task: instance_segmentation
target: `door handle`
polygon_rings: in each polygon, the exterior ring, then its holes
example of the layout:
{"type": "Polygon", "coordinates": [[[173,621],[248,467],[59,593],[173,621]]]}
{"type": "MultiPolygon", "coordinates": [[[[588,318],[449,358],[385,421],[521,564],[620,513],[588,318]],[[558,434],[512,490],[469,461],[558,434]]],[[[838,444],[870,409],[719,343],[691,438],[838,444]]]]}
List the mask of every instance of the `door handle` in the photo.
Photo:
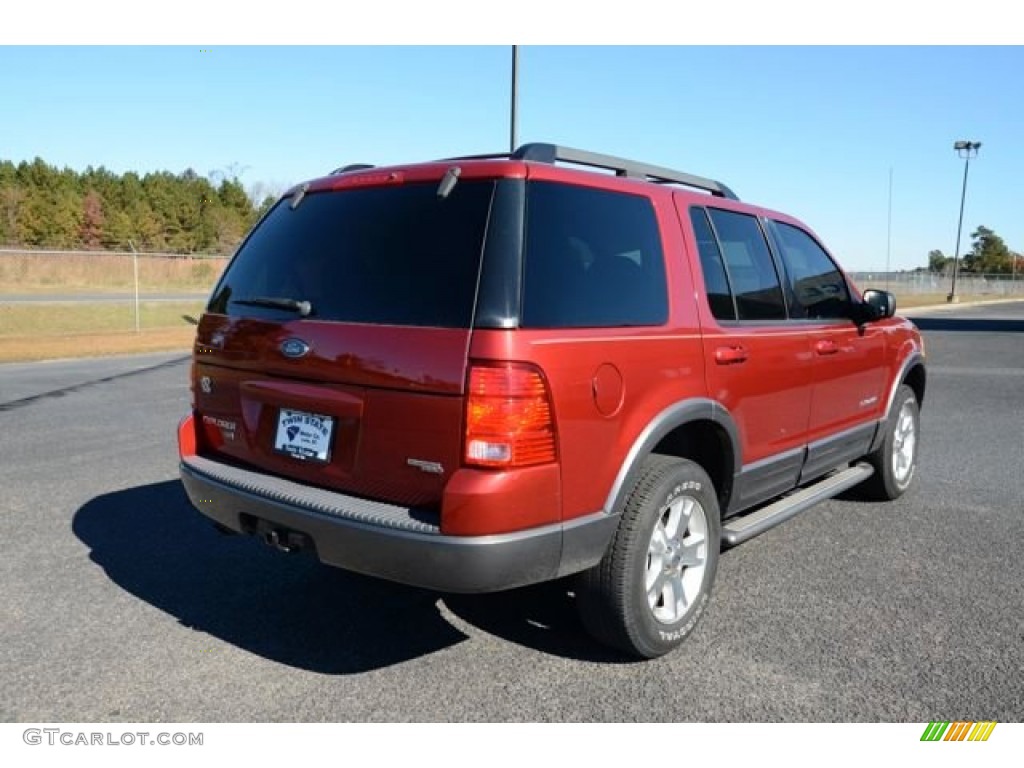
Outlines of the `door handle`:
{"type": "Polygon", "coordinates": [[[738,364],[746,361],[748,357],[748,352],[746,348],[740,345],[734,346],[718,347],[715,351],[715,359],[717,364],[722,365],[738,364]]]}
{"type": "Polygon", "coordinates": [[[818,355],[832,355],[839,352],[839,347],[834,341],[828,340],[818,340],[815,345],[815,350],[818,355]]]}

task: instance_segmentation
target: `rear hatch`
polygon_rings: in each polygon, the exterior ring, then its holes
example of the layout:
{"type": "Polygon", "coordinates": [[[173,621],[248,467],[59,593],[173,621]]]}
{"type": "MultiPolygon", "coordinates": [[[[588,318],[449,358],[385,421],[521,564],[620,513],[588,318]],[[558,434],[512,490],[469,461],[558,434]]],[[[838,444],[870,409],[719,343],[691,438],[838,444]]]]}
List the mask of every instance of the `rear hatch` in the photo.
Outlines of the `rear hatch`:
{"type": "Polygon", "coordinates": [[[215,289],[197,333],[194,376],[195,407],[202,453],[315,485],[409,506],[429,506],[439,502],[446,480],[460,463],[467,357],[484,244],[495,181],[461,180],[446,196],[438,193],[440,176],[429,182],[403,183],[401,173],[375,174],[370,184],[335,184],[342,188],[299,191],[279,202],[245,241],[215,289]]]}

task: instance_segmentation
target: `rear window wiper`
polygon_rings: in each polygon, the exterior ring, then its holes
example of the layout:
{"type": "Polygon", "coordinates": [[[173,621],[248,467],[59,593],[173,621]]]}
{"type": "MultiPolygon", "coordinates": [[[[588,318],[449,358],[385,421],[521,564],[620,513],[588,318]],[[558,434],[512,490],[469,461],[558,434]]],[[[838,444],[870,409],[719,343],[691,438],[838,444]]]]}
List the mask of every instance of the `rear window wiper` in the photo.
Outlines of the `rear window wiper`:
{"type": "Polygon", "coordinates": [[[307,317],[312,313],[313,309],[312,305],[309,301],[303,300],[299,300],[283,297],[251,297],[253,298],[234,299],[230,302],[241,305],[265,307],[289,310],[297,312],[302,317],[307,317]]]}

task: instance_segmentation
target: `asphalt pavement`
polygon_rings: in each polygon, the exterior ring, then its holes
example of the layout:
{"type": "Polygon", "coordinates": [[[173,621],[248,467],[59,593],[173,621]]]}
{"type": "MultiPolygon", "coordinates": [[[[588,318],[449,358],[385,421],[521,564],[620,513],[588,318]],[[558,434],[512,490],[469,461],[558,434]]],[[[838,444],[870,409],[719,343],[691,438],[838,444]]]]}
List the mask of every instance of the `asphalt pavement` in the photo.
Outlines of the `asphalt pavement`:
{"type": "Polygon", "coordinates": [[[253,721],[895,721],[1024,720],[1024,560],[1019,553],[1024,534],[1024,302],[921,315],[931,365],[922,420],[923,445],[916,487],[890,505],[834,499],[722,555],[711,604],[694,635],[672,655],[650,662],[629,662],[598,647],[582,632],[566,582],[495,595],[448,597],[348,574],[305,557],[280,554],[251,539],[220,536],[188,505],[177,479],[175,426],[188,407],[187,358],[180,354],[0,366],[0,539],[6,546],[0,572],[0,721],[253,721]]]}

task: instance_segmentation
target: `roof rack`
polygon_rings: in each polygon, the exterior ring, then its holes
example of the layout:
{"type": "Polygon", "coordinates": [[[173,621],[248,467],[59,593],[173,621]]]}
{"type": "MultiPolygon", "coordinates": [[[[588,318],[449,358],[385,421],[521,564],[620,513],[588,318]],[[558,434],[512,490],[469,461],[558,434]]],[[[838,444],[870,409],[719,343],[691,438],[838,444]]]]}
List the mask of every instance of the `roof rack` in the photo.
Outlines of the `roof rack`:
{"type": "Polygon", "coordinates": [[[559,161],[614,171],[617,176],[669,183],[675,183],[707,191],[713,195],[734,200],[739,199],[730,188],[721,182],[667,168],[636,162],[622,158],[544,143],[529,143],[519,147],[506,157],[515,159],[553,164],[559,161]]]}
{"type": "Polygon", "coordinates": [[[333,170],[329,175],[336,175],[353,171],[368,170],[377,167],[372,164],[358,163],[350,164],[333,170]]]}
{"type": "Polygon", "coordinates": [[[440,159],[438,162],[445,162],[455,160],[479,160],[502,159],[508,159],[512,157],[512,153],[506,152],[490,153],[469,155],[465,155],[454,157],[440,159]]]}
{"type": "MultiPolygon", "coordinates": [[[[610,170],[620,177],[635,178],[662,183],[674,183],[706,191],[716,196],[734,200],[739,199],[733,191],[722,182],[663,167],[641,163],[618,157],[546,143],[530,143],[519,146],[514,152],[472,155],[447,158],[443,161],[464,160],[510,159],[553,164],[560,162],[610,170]]],[[[375,165],[356,162],[334,170],[329,175],[372,169],[375,165]]]]}

